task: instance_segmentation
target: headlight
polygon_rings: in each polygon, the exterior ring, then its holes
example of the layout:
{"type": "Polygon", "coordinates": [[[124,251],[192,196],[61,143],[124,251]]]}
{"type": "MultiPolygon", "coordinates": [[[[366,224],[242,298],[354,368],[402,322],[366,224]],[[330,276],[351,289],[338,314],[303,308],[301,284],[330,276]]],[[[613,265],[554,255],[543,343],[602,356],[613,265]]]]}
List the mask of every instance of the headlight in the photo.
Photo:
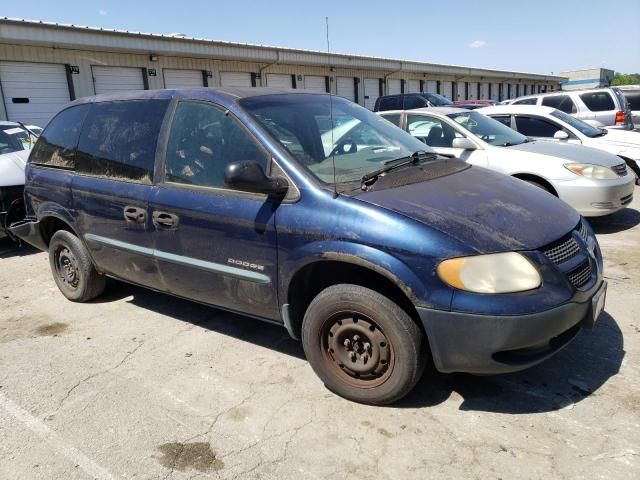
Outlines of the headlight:
{"type": "Polygon", "coordinates": [[[603,166],[585,163],[573,163],[569,164],[564,164],[565,168],[576,174],[592,179],[602,179],[609,180],[618,178],[618,176],[612,169],[603,166]]]}
{"type": "Polygon", "coordinates": [[[537,270],[527,258],[516,252],[501,253],[449,259],[440,263],[437,268],[437,273],[442,280],[451,286],[459,289],[477,293],[505,293],[525,291],[537,288],[541,285],[541,278],[537,270]]]}

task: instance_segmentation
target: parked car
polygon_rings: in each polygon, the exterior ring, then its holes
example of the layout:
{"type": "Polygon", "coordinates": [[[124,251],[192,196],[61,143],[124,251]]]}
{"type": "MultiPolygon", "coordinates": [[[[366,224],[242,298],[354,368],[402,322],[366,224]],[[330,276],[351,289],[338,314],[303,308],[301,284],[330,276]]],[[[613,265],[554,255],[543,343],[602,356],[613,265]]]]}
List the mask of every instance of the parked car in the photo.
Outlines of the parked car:
{"type": "Polygon", "coordinates": [[[449,99],[441,95],[434,93],[425,93],[412,93],[388,95],[381,96],[377,98],[374,107],[374,111],[397,110],[406,110],[425,107],[455,105],[449,99]]]}
{"type": "Polygon", "coordinates": [[[404,112],[383,112],[383,116],[400,115],[399,126],[431,147],[438,153],[452,155],[475,165],[486,167],[526,181],[541,188],[565,201],[584,216],[601,216],[613,213],[623,208],[631,202],[633,197],[635,176],[628,171],[626,165],[619,157],[603,151],[578,145],[560,144],[544,141],[532,141],[499,122],[477,112],[463,109],[449,109],[430,108],[404,112]]]}
{"type": "Polygon", "coordinates": [[[630,108],[633,121],[636,130],[640,129],[640,85],[626,85],[617,87],[625,97],[628,103],[630,108]]]}
{"type": "Polygon", "coordinates": [[[640,185],[640,133],[615,129],[597,128],[559,110],[549,107],[522,105],[511,105],[482,108],[479,112],[501,122],[528,137],[544,140],[553,140],[564,143],[579,144],[609,152],[623,159],[636,176],[636,184],[640,185]]]}
{"type": "Polygon", "coordinates": [[[10,224],[23,218],[23,191],[25,179],[25,165],[32,146],[35,142],[36,136],[20,124],[14,122],[0,121],[0,238],[5,237],[8,232],[7,228],[10,224]]]}
{"type": "Polygon", "coordinates": [[[472,106],[475,108],[480,108],[475,105],[490,106],[496,105],[499,103],[495,100],[483,99],[479,99],[477,100],[457,100],[452,103],[459,106],[462,108],[473,109],[468,106],[472,106]]]}
{"type": "Polygon", "coordinates": [[[634,130],[634,125],[629,104],[618,87],[606,87],[593,89],[565,91],[559,91],[522,97],[513,100],[510,104],[517,105],[535,105],[551,107],[562,111],[597,127],[608,127],[626,130],[634,130]]]}
{"type": "Polygon", "coordinates": [[[48,252],[53,276],[61,292],[73,302],[89,301],[104,292],[106,275],[285,326],[293,338],[301,338],[307,360],[329,389],[349,399],[372,404],[391,403],[409,392],[421,376],[428,354],[441,372],[499,373],[520,370],[539,363],[567,345],[583,327],[591,326],[604,307],[606,284],[603,280],[601,251],[590,227],[572,208],[536,187],[462,161],[439,157],[429,147],[371,112],[347,100],[329,95],[260,88],[201,89],[121,93],[76,100],[51,119],[29,157],[25,195],[28,218],[10,228],[15,235],[48,252]]]}

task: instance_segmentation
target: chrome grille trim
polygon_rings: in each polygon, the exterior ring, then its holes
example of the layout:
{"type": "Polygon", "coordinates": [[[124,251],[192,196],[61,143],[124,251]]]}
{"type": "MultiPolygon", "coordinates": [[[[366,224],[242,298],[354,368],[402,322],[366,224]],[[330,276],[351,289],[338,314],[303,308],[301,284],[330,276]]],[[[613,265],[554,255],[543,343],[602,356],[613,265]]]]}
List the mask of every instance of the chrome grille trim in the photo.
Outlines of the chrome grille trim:
{"type": "Polygon", "coordinates": [[[585,260],[583,263],[567,274],[567,277],[573,286],[579,289],[587,284],[591,278],[592,273],[592,269],[589,260],[585,260]]]}
{"type": "Polygon", "coordinates": [[[626,163],[621,163],[623,164],[616,165],[611,167],[612,170],[619,176],[625,176],[627,173],[627,167],[626,163]]]}
{"type": "Polygon", "coordinates": [[[552,247],[544,249],[542,252],[556,265],[562,264],[577,255],[580,251],[578,244],[573,238],[569,237],[552,247]]]}

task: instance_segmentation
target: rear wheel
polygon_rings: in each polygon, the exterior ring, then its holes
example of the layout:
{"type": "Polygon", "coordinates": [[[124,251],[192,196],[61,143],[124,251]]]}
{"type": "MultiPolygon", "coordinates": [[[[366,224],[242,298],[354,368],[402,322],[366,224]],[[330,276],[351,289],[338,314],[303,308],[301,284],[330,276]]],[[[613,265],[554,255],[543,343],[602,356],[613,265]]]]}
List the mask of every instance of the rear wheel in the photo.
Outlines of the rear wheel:
{"type": "Polygon", "coordinates": [[[59,289],[67,299],[77,302],[86,302],[100,295],[104,290],[106,282],[105,276],[97,272],[86,248],[78,238],[71,232],[60,230],[55,233],[51,239],[49,247],[49,260],[54,279],[59,289]]]}
{"type": "Polygon", "coordinates": [[[388,298],[370,289],[355,285],[342,284],[329,287],[316,296],[309,306],[303,320],[302,341],[306,356],[312,367],[328,388],[343,397],[358,402],[372,404],[388,404],[400,399],[414,387],[424,370],[426,348],[424,335],[419,327],[404,310],[388,298]]]}

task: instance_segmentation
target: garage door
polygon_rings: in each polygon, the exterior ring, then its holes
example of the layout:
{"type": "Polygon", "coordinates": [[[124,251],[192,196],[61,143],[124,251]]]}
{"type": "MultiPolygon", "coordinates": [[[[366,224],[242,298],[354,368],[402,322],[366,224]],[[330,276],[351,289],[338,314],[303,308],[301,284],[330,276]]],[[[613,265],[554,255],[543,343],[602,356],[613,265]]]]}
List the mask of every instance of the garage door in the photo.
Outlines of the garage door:
{"type": "Polygon", "coordinates": [[[251,73],[243,72],[221,72],[220,75],[221,82],[221,86],[226,87],[253,87],[252,82],[251,73]]]}
{"type": "Polygon", "coordinates": [[[416,93],[420,92],[420,80],[409,80],[407,84],[408,88],[408,93],[416,93]]]}
{"type": "Polygon", "coordinates": [[[142,74],[142,68],[132,67],[119,67],[97,66],[93,65],[92,69],[95,93],[99,94],[123,91],[144,90],[144,84],[142,74]]]}
{"type": "Polygon", "coordinates": [[[310,91],[317,92],[326,93],[326,77],[322,76],[305,76],[304,81],[304,89],[310,91]]]}
{"type": "Polygon", "coordinates": [[[364,107],[373,110],[380,91],[380,80],[376,78],[364,78],[364,107]]]}
{"type": "Polygon", "coordinates": [[[351,101],[355,101],[355,85],[353,77],[337,77],[336,81],[337,83],[337,95],[341,97],[345,98],[351,101]]]}
{"type": "Polygon", "coordinates": [[[66,73],[64,65],[56,64],[17,62],[0,62],[0,79],[8,120],[19,121],[44,127],[55,113],[70,99],[66,73]]]}
{"type": "Polygon", "coordinates": [[[437,82],[434,80],[428,80],[426,83],[426,92],[434,93],[438,93],[437,90],[437,82]]]}
{"type": "Polygon", "coordinates": [[[387,94],[389,95],[402,93],[401,90],[401,80],[399,79],[388,79],[387,82],[387,94]]]}
{"type": "Polygon", "coordinates": [[[267,74],[267,86],[274,88],[285,88],[289,89],[293,88],[292,81],[292,76],[289,74],[267,74]]]}
{"type": "Polygon", "coordinates": [[[163,71],[165,88],[181,88],[202,87],[204,86],[203,77],[203,72],[199,70],[164,69],[163,71]]]}

